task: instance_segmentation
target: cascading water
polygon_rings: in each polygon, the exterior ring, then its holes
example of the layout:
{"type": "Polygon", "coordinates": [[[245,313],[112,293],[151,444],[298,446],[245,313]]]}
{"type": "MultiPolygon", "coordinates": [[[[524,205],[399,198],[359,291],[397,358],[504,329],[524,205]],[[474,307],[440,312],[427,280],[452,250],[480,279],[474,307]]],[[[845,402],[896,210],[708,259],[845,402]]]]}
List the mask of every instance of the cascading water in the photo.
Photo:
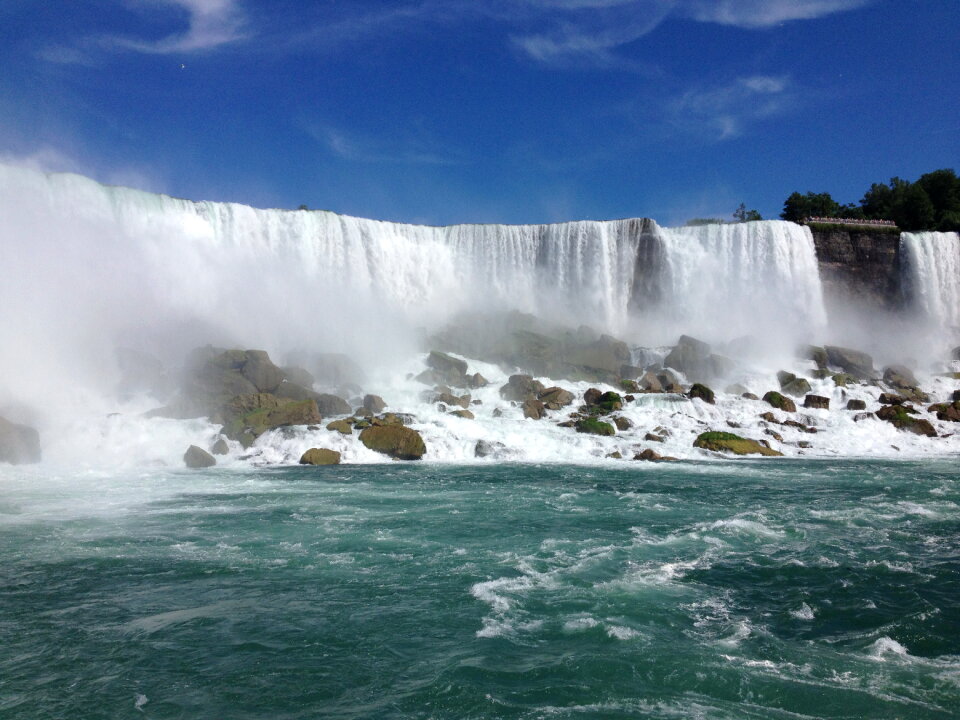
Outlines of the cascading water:
{"type": "Polygon", "coordinates": [[[901,237],[901,253],[907,289],[910,301],[915,309],[928,319],[931,324],[942,330],[952,328],[954,333],[960,332],[960,235],[955,232],[919,232],[915,233],[903,233],[901,237]]]}

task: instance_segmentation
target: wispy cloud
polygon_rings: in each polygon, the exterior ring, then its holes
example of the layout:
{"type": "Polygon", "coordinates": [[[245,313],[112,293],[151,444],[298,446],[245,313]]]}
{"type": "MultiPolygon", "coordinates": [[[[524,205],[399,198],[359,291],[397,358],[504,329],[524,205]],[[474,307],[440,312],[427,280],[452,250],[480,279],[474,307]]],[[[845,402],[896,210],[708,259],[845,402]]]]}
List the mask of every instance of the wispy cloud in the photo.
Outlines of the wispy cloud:
{"type": "Polygon", "coordinates": [[[463,159],[459,154],[441,147],[438,143],[426,138],[418,136],[395,139],[368,136],[352,133],[327,125],[308,124],[305,129],[311,136],[324,145],[329,152],[338,158],[361,163],[378,163],[424,165],[453,165],[462,163],[463,159]]]}
{"type": "Polygon", "coordinates": [[[245,32],[246,19],[244,14],[236,0],[157,0],[163,4],[170,6],[185,16],[187,28],[183,31],[154,41],[125,37],[116,37],[107,39],[105,44],[146,53],[166,54],[171,53],[184,53],[211,50],[246,37],[245,32]]]}
{"type": "Polygon", "coordinates": [[[761,28],[770,27],[797,20],[809,20],[865,6],[874,0],[692,0],[685,9],[686,13],[694,19],[700,21],[747,28],[761,28]]]}
{"type": "Polygon", "coordinates": [[[782,113],[792,104],[793,97],[789,90],[789,79],[785,77],[758,75],[740,78],[729,84],[708,88],[702,87],[686,91],[667,106],[672,125],[714,140],[726,140],[740,136],[748,125],[782,113]]]}

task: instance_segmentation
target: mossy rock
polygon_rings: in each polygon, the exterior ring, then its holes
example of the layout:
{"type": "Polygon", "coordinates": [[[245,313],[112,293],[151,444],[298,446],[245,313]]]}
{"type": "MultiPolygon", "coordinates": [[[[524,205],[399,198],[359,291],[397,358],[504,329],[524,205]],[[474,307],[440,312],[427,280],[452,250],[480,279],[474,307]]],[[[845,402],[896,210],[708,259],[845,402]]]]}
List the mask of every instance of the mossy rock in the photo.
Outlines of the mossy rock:
{"type": "Polygon", "coordinates": [[[759,454],[765,456],[782,456],[782,453],[766,447],[755,440],[743,438],[732,433],[712,431],[700,434],[694,442],[694,447],[700,448],[717,452],[728,452],[738,455],[759,454]]]}
{"type": "Polygon", "coordinates": [[[577,433],[592,434],[602,436],[614,436],[616,433],[614,426],[610,423],[600,421],[592,417],[588,417],[577,421],[575,426],[577,433]]]}
{"type": "Polygon", "coordinates": [[[363,430],[360,434],[360,440],[367,448],[399,460],[419,460],[426,452],[426,446],[420,434],[416,431],[401,425],[390,425],[388,426],[372,426],[363,430]]]}
{"type": "Polygon", "coordinates": [[[840,387],[844,387],[858,383],[858,379],[854,376],[848,373],[837,373],[832,375],[832,378],[836,386],[840,387]]]}
{"type": "Polygon", "coordinates": [[[769,391],[762,398],[764,402],[766,402],[773,407],[788,412],[796,412],[796,406],[793,400],[775,391],[769,391]]]}
{"type": "Polygon", "coordinates": [[[330,431],[336,431],[343,435],[352,435],[352,425],[348,420],[342,419],[333,421],[327,424],[326,429],[330,431]]]}
{"type": "Polygon", "coordinates": [[[341,453],[333,450],[322,448],[311,448],[304,453],[299,460],[299,464],[319,466],[340,464],[341,460],[341,453]]]}
{"type": "Polygon", "coordinates": [[[936,413],[938,419],[943,421],[960,422],[960,400],[956,400],[951,403],[941,403],[932,405],[928,408],[930,412],[936,413]]]}
{"type": "Polygon", "coordinates": [[[810,384],[805,378],[795,377],[794,379],[781,386],[782,393],[798,398],[803,397],[811,392],[812,388],[810,384]]]}
{"type": "Polygon", "coordinates": [[[911,415],[917,411],[908,406],[896,405],[885,405],[876,412],[876,417],[891,423],[898,429],[929,437],[938,437],[937,433],[930,422],[924,419],[916,418],[911,415]]]}
{"type": "Polygon", "coordinates": [[[245,447],[249,447],[258,436],[271,429],[294,425],[304,425],[319,424],[322,420],[316,402],[312,400],[306,400],[302,402],[291,402],[274,407],[269,407],[252,411],[233,420],[225,426],[224,433],[228,438],[239,441],[245,447]]]}
{"type": "Polygon", "coordinates": [[[700,383],[694,383],[687,394],[690,399],[698,398],[709,404],[715,404],[715,394],[713,390],[705,385],[700,383]]]}

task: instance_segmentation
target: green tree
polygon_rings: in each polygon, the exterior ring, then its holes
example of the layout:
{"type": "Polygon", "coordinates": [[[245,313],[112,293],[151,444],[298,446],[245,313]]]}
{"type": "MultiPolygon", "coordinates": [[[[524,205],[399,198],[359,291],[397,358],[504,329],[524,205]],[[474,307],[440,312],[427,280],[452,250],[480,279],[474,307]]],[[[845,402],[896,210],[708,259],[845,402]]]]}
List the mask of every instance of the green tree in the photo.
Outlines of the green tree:
{"type": "Polygon", "coordinates": [[[933,205],[935,213],[935,226],[939,228],[944,222],[946,216],[960,213],[960,179],[952,169],[940,169],[923,175],[917,180],[916,184],[923,188],[929,197],[933,205]]]}
{"type": "Polygon", "coordinates": [[[745,205],[745,203],[741,203],[738,208],[734,211],[733,216],[736,222],[740,222],[757,221],[762,220],[762,217],[758,210],[752,209],[748,210],[745,205]]]}
{"type": "Polygon", "coordinates": [[[919,231],[934,228],[936,216],[934,205],[924,188],[918,184],[908,184],[904,189],[896,191],[893,206],[891,210],[893,219],[901,229],[909,231],[919,231]]]}
{"type": "Polygon", "coordinates": [[[809,217],[837,217],[841,206],[833,199],[829,193],[818,193],[808,192],[804,195],[794,191],[787,199],[784,204],[784,208],[781,214],[781,219],[799,222],[809,217]]]}

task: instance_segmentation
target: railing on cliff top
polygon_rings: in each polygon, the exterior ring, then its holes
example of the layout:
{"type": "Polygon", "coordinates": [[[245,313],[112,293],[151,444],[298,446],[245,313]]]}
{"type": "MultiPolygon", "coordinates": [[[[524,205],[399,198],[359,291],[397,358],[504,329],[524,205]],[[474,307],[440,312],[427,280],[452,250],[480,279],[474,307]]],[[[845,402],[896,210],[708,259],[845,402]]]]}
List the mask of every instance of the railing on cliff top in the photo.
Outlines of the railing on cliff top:
{"type": "Polygon", "coordinates": [[[897,229],[896,223],[890,220],[872,219],[839,218],[831,217],[807,217],[802,220],[801,224],[861,226],[862,227],[893,229],[897,229]]]}

